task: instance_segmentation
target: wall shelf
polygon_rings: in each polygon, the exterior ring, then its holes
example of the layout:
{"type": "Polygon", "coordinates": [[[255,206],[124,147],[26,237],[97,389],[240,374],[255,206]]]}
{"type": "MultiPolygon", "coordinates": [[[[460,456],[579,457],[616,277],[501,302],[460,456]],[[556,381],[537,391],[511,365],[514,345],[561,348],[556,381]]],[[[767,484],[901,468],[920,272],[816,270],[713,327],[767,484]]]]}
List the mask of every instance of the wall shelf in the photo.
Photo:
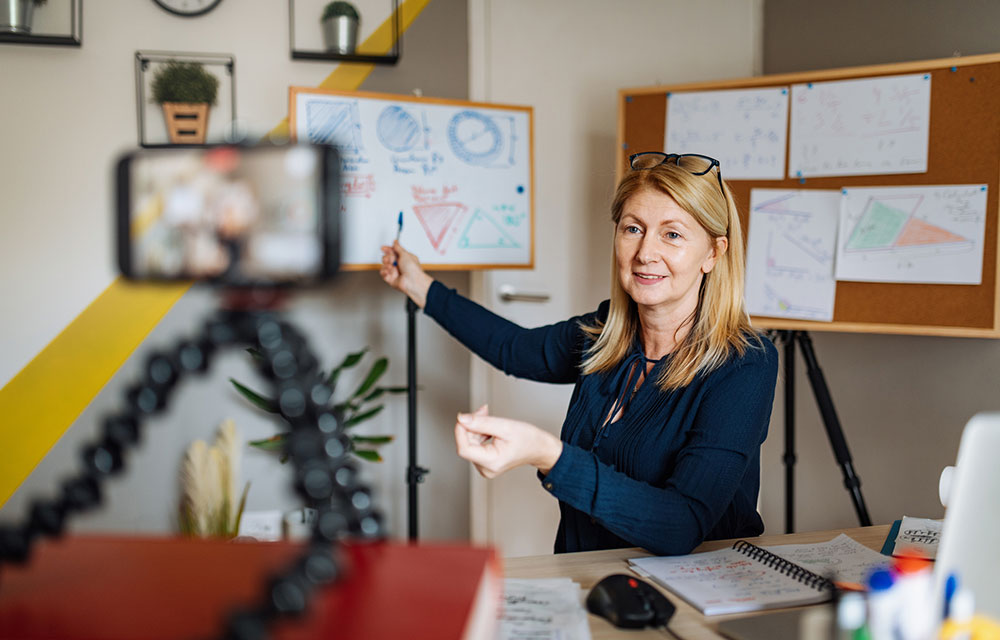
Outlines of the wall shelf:
{"type": "MultiPolygon", "coordinates": [[[[312,23],[312,16],[322,15],[322,6],[326,3],[315,0],[289,0],[289,33],[290,55],[293,60],[333,61],[339,62],[395,65],[399,61],[401,41],[399,10],[399,0],[391,0],[387,3],[389,7],[389,13],[383,15],[391,20],[393,36],[393,47],[387,54],[377,54],[361,51],[350,54],[344,54],[322,49],[318,19],[315,33],[309,29],[305,29],[302,25],[312,23]],[[296,21],[296,4],[300,5],[299,22],[296,21]],[[299,30],[309,31],[309,34],[300,34],[296,37],[297,25],[299,30]],[[304,16],[311,16],[308,22],[304,16]]],[[[372,0],[361,7],[362,20],[373,21],[379,19],[379,12],[371,7],[372,0]]],[[[379,0],[380,5],[385,0],[379,0]]]]}
{"type": "Polygon", "coordinates": [[[82,47],[82,0],[54,0],[42,8],[35,7],[33,14],[32,26],[35,32],[31,33],[22,33],[0,32],[0,43],[26,45],[59,46],[82,47]]]}

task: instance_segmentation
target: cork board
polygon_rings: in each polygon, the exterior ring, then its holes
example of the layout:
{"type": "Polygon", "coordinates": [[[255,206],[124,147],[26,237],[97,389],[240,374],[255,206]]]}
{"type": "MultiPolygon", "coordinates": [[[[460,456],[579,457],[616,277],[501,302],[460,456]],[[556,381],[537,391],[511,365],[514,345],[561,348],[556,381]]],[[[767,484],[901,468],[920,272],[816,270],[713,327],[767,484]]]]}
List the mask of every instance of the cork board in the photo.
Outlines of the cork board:
{"type": "Polygon", "coordinates": [[[931,73],[929,152],[927,173],[914,174],[874,175],[771,180],[729,180],[744,227],[745,234],[748,230],[750,191],[755,188],[794,189],[838,189],[844,187],[972,184],[986,184],[988,188],[982,280],[980,285],[954,285],[899,283],[837,282],[833,322],[819,322],[781,318],[753,317],[754,325],[763,328],[1000,338],[997,283],[998,263],[998,207],[1000,192],[1000,54],[746,78],[727,81],[629,89],[619,91],[618,149],[620,173],[627,165],[627,156],[637,151],[663,150],[668,93],[679,91],[706,91],[746,88],[781,87],[802,83],[919,73],[931,73]]]}

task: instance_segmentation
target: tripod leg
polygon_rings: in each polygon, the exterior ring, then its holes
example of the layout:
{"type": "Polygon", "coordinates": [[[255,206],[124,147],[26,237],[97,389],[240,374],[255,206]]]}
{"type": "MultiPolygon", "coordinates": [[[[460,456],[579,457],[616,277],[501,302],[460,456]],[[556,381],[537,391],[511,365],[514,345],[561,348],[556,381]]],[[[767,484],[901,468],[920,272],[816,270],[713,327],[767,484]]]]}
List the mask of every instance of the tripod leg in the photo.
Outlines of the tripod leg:
{"type": "Polygon", "coordinates": [[[779,334],[783,343],[784,355],[784,375],[785,379],[784,392],[784,450],[783,463],[785,467],[785,533],[794,533],[794,467],[796,462],[795,441],[795,331],[781,331],[779,334]]]}
{"type": "Polygon", "coordinates": [[[860,522],[862,526],[871,526],[871,520],[860,489],[861,481],[854,471],[852,459],[825,380],[814,353],[810,336],[807,331],[797,331],[797,338],[805,360],[809,379],[835,457],[842,470],[845,486],[850,493],[860,522]]]}

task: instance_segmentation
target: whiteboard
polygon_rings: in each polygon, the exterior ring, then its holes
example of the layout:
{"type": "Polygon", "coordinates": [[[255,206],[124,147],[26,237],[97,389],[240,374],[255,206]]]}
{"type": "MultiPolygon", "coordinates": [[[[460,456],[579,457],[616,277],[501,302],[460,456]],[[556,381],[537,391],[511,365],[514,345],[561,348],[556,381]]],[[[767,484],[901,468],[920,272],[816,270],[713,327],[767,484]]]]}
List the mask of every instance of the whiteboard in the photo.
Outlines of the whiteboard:
{"type": "Polygon", "coordinates": [[[290,89],[290,131],[297,140],[338,145],[342,156],[342,265],[348,269],[377,268],[381,262],[380,246],[394,242],[398,232],[402,246],[416,254],[426,268],[463,270],[505,267],[529,268],[533,267],[533,215],[532,108],[363,92],[341,92],[294,87],[290,89]],[[402,214],[402,231],[397,223],[402,214]]]}

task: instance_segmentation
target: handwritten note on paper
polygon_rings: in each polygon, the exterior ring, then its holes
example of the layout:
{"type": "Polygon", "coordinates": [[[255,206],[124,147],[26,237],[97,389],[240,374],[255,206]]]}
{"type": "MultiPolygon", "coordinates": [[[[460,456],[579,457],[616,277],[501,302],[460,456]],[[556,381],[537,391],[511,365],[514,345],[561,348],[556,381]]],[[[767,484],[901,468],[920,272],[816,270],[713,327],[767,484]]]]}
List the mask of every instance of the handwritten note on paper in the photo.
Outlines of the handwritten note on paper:
{"type": "Polygon", "coordinates": [[[690,603],[706,615],[716,615],[822,602],[829,599],[829,592],[818,590],[766,564],[730,548],[719,550],[682,556],[637,558],[629,561],[632,568],[642,575],[654,580],[690,603]]]}
{"type": "Polygon", "coordinates": [[[843,189],[835,278],[848,281],[976,284],[981,282],[986,215],[987,185],[952,185],[863,188],[843,189]]]}
{"type": "Polygon", "coordinates": [[[669,153],[696,153],[713,157],[720,161],[724,178],[734,179],[782,179],[784,175],[787,124],[788,120],[788,88],[766,88],[722,91],[670,93],[667,102],[666,129],[664,149],[669,153]]]}
{"type": "Polygon", "coordinates": [[[791,92],[792,99],[789,168],[789,177],[837,176],[912,173],[927,172],[931,81],[929,73],[897,76],[792,85],[791,92]]]}
{"type": "Polygon", "coordinates": [[[841,192],[833,190],[790,190],[752,189],[750,204],[750,223],[747,256],[746,299],[748,310],[752,315],[826,321],[832,320],[835,294],[834,264],[841,192]]]}
{"type": "Polygon", "coordinates": [[[838,581],[863,583],[874,569],[886,566],[890,562],[887,557],[859,543],[845,534],[840,534],[836,538],[824,543],[797,544],[781,545],[766,547],[769,551],[824,577],[831,577],[838,581]]]}
{"type": "Polygon", "coordinates": [[[912,555],[912,551],[917,551],[922,556],[931,559],[935,559],[944,523],[940,520],[936,520],[903,516],[899,530],[894,542],[893,556],[912,555]]]}
{"type": "Polygon", "coordinates": [[[590,640],[591,636],[586,613],[581,604],[581,594],[579,585],[568,578],[538,579],[509,579],[504,580],[504,603],[497,634],[497,640],[590,640]]]}

